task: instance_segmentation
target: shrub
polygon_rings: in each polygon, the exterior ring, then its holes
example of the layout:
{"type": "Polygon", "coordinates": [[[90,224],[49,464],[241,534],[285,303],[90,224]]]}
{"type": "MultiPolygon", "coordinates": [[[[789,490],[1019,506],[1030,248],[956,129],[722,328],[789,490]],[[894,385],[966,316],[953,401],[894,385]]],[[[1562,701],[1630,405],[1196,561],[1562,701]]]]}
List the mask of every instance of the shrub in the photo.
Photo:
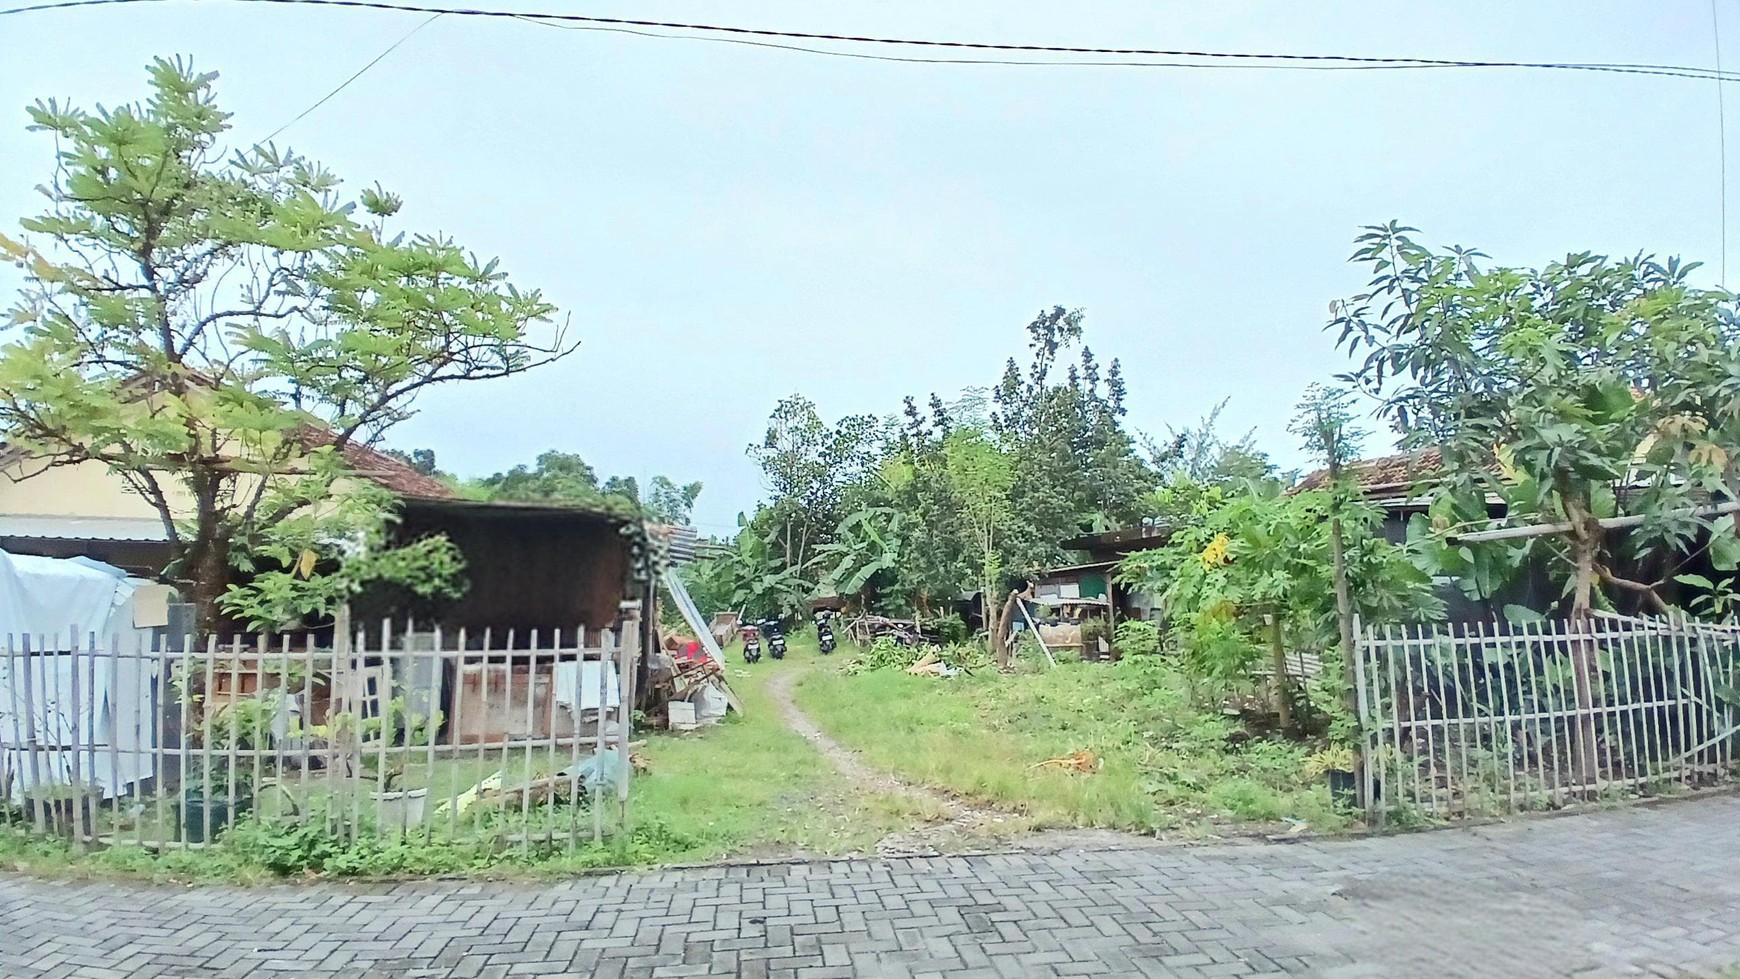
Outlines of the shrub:
{"type": "Polygon", "coordinates": [[[1118,624],[1115,633],[1114,646],[1121,656],[1128,657],[1152,656],[1160,652],[1161,640],[1159,627],[1156,623],[1142,620],[1126,620],[1118,624]]]}

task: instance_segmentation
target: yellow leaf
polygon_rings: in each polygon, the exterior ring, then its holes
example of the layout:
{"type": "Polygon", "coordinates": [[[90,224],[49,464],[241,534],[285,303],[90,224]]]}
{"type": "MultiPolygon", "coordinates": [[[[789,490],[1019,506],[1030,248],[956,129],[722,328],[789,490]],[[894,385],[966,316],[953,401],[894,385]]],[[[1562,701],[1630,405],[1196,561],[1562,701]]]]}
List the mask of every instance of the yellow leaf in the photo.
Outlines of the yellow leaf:
{"type": "Polygon", "coordinates": [[[1691,448],[1688,453],[1688,457],[1693,464],[1719,470],[1725,469],[1728,463],[1729,455],[1722,447],[1710,442],[1701,442],[1691,448]]]}
{"type": "Polygon", "coordinates": [[[1494,455],[1502,477],[1507,483],[1516,483],[1522,480],[1522,473],[1514,466],[1514,457],[1511,447],[1507,444],[1502,443],[1494,446],[1494,455]]]}
{"type": "Polygon", "coordinates": [[[1203,550],[1198,556],[1205,570],[1226,563],[1228,548],[1230,544],[1230,538],[1224,533],[1216,536],[1203,550]]]}
{"type": "Polygon", "coordinates": [[[316,553],[310,549],[304,549],[300,554],[295,567],[296,576],[306,579],[311,578],[314,572],[317,559],[316,553]]]}

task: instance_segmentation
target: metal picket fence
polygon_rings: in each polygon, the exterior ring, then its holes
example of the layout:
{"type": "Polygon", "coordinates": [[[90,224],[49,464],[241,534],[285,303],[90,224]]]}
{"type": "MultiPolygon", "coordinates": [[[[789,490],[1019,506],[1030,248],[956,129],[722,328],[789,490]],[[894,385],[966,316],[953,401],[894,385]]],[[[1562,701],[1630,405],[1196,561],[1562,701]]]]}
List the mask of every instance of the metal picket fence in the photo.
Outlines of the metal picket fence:
{"type": "Polygon", "coordinates": [[[1646,619],[1600,614],[1587,622],[1397,626],[1361,629],[1356,662],[1356,697],[1365,735],[1362,795],[1375,821],[1417,814],[1445,817],[1491,815],[1560,807],[1573,802],[1707,786],[1733,778],[1740,725],[1740,630],[1678,618],[1646,619]]]}
{"type": "Polygon", "coordinates": [[[346,615],[323,642],[313,634],[195,644],[137,637],[9,636],[0,655],[0,827],[69,837],[79,844],[197,847],[215,843],[242,820],[320,828],[342,841],[363,835],[430,840],[489,840],[506,846],[568,850],[628,829],[634,668],[638,657],[640,603],[628,602],[616,630],[446,631],[385,622],[376,629],[352,628],[346,615]]]}

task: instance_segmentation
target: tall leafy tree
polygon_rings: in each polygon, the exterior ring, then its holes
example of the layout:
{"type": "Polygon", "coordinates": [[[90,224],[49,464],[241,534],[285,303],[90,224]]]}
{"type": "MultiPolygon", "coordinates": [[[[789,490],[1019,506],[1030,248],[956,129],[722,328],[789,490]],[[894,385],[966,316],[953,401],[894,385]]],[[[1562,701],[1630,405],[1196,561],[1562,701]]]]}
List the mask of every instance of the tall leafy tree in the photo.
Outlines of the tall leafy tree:
{"type": "Polygon", "coordinates": [[[552,450],[539,454],[532,466],[522,464],[477,481],[492,498],[528,502],[594,502],[602,499],[605,494],[595,469],[577,454],[552,450]]]}
{"type": "MultiPolygon", "coordinates": [[[[377,188],[346,195],[333,175],[308,159],[267,146],[227,153],[220,145],[230,117],[216,106],[213,75],[161,59],[149,68],[151,95],[145,102],[89,111],[48,100],[30,108],[31,128],[52,135],[59,153],[45,190],[50,209],[23,224],[31,239],[0,244],[24,270],[25,287],[12,316],[15,332],[0,354],[0,425],[7,439],[54,465],[101,462],[158,511],[176,556],[166,575],[180,582],[196,606],[201,632],[214,628],[224,596],[248,586],[234,575],[238,564],[272,587],[282,613],[326,611],[333,595],[313,580],[365,539],[380,545],[391,503],[373,494],[330,505],[349,492],[341,451],[349,441],[368,442],[412,413],[417,396],[434,385],[513,375],[570,352],[559,330],[543,330],[555,309],[537,292],[515,288],[495,261],[479,261],[449,239],[392,230],[400,199],[377,188]]],[[[431,561],[390,562],[377,571],[415,573],[444,555],[435,541],[421,543],[431,561]]],[[[450,585],[421,578],[419,588],[450,585]]]]}
{"type": "Polygon", "coordinates": [[[807,568],[814,556],[814,547],[826,541],[843,518],[849,489],[865,479],[881,452],[880,423],[871,416],[847,416],[831,426],[822,420],[813,402],[798,394],[778,402],[761,441],[748,447],[748,454],[760,464],[770,501],[758,520],[775,535],[775,547],[786,568],[807,568]]]}
{"type": "Polygon", "coordinates": [[[1083,346],[1078,361],[1063,367],[1061,380],[1057,376],[1062,357],[1082,339],[1083,312],[1059,306],[1039,313],[1027,327],[1031,360],[1024,372],[1012,358],[994,395],[993,431],[1015,455],[1011,505],[1024,524],[1015,543],[1016,567],[1033,570],[1062,558],[1057,541],[1087,528],[1131,524],[1141,517],[1143,496],[1156,486],[1155,474],[1141,457],[1135,439],[1124,426],[1126,391],[1119,362],[1114,359],[1103,374],[1090,348],[1083,346]]]}
{"type": "Polygon", "coordinates": [[[1643,256],[1617,260],[1582,252],[1538,269],[1489,266],[1477,250],[1432,251],[1413,240],[1414,229],[1392,224],[1366,229],[1353,258],[1375,273],[1368,290],[1339,305],[1330,327],[1359,361],[1347,378],[1374,395],[1409,447],[1438,446],[1445,461],[1433,513],[1440,531],[1485,524],[1489,497],[1502,500],[1511,523],[1556,526],[1551,535],[1441,553],[1447,568],[1489,589],[1532,555],[1544,553],[1565,578],[1571,613],[1581,618],[1603,599],[1626,595],[1660,608],[1662,591],[1694,547],[1705,546],[1730,570],[1740,558],[1731,517],[1717,517],[1698,505],[1740,493],[1734,450],[1740,443],[1740,325],[1731,293],[1691,285],[1692,264],[1643,256]],[[1657,559],[1650,577],[1638,581],[1617,570],[1616,537],[1601,520],[1628,514],[1640,522],[1627,533],[1634,549],[1657,559]]]}
{"type": "Polygon", "coordinates": [[[691,522],[693,509],[703,487],[701,482],[693,482],[683,485],[678,485],[667,477],[660,475],[652,478],[643,507],[648,517],[664,523],[686,525],[691,522]]]}

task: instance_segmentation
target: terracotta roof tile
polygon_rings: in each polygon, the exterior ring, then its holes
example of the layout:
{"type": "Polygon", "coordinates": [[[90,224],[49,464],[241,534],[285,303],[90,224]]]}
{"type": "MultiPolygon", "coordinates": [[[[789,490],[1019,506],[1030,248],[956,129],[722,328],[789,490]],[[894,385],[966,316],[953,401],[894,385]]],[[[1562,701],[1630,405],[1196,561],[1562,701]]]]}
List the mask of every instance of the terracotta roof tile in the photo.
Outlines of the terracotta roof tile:
{"type": "MultiPolygon", "coordinates": [[[[348,442],[339,451],[348,467],[359,475],[403,497],[431,499],[454,499],[458,495],[447,485],[400,460],[358,443],[348,442]]],[[[306,425],[298,431],[298,438],[305,447],[312,448],[335,445],[338,440],[334,432],[306,425]]]]}
{"type": "MultiPolygon", "coordinates": [[[[1346,470],[1363,492],[1368,494],[1406,490],[1413,484],[1436,474],[1442,470],[1442,460],[1438,448],[1429,448],[1413,453],[1401,453],[1357,461],[1346,465],[1346,470]]],[[[1321,469],[1306,475],[1290,492],[1302,492],[1327,487],[1329,480],[1328,469],[1321,469]]]]}

